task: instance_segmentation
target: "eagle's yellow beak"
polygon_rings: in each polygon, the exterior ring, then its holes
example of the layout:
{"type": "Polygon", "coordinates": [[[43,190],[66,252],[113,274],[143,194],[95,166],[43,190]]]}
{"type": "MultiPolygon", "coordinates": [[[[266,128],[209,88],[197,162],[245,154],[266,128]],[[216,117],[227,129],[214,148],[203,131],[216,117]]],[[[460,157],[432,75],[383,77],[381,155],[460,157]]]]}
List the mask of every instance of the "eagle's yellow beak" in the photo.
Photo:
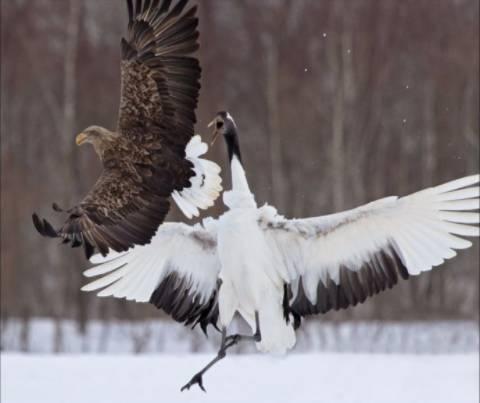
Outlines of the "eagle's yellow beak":
{"type": "MultiPolygon", "coordinates": [[[[210,146],[213,146],[218,136],[219,132],[219,130],[217,130],[216,126],[215,126],[213,134],[212,142],[211,140],[210,146]]],[[[217,118],[216,118],[210,122],[207,127],[210,128],[210,127],[216,125],[217,122],[217,118]]]]}
{"type": "Polygon", "coordinates": [[[87,139],[88,135],[82,132],[76,136],[76,143],[78,146],[82,144],[87,139]]]}

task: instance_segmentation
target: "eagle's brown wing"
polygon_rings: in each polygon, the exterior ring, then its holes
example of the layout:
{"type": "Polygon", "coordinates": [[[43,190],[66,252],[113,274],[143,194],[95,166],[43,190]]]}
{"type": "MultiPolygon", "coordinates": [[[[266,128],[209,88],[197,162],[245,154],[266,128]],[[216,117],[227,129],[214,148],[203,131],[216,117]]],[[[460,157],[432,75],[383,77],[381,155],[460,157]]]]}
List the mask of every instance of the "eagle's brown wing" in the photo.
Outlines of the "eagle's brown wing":
{"type": "Polygon", "coordinates": [[[131,0],[127,0],[129,17],[128,39],[122,39],[122,84],[118,128],[121,135],[109,159],[115,163],[104,171],[94,187],[80,204],[69,211],[69,216],[62,228],[55,230],[51,224],[34,214],[33,218],[36,228],[42,235],[61,238],[75,246],[84,245],[88,257],[96,247],[102,254],[106,254],[109,248],[119,251],[123,251],[134,245],[148,243],[158,227],[163,221],[169,209],[169,198],[172,193],[191,186],[190,178],[195,175],[192,164],[185,157],[185,148],[194,133],[195,113],[200,85],[200,69],[198,60],[189,55],[198,48],[196,6],[184,12],[188,0],[180,0],[172,7],[172,0],[131,0]],[[133,169],[122,169],[122,160],[133,169]]]}
{"type": "Polygon", "coordinates": [[[144,136],[152,136],[164,146],[172,148],[183,156],[186,145],[194,134],[195,114],[199,93],[201,71],[198,60],[189,55],[198,49],[198,36],[196,12],[196,5],[185,12],[183,11],[189,0],[180,0],[171,8],[172,0],[137,0],[134,5],[132,0],[127,0],[129,16],[129,28],[128,39],[122,39],[122,59],[121,66],[122,84],[118,128],[119,132],[134,139],[149,148],[153,142],[144,136]]]}
{"type": "MultiPolygon", "coordinates": [[[[117,251],[124,251],[136,244],[146,244],[155,233],[159,223],[163,221],[169,209],[169,202],[167,197],[163,197],[150,191],[139,183],[135,176],[130,175],[117,167],[106,168],[92,189],[79,205],[67,211],[69,216],[61,228],[56,229],[45,219],[41,220],[35,213],[33,217],[33,221],[37,230],[45,236],[63,239],[64,243],[70,242],[72,247],[83,246],[88,259],[96,249],[105,256],[110,248],[117,251]]],[[[54,205],[55,210],[60,210],[58,206],[54,205]]]]}

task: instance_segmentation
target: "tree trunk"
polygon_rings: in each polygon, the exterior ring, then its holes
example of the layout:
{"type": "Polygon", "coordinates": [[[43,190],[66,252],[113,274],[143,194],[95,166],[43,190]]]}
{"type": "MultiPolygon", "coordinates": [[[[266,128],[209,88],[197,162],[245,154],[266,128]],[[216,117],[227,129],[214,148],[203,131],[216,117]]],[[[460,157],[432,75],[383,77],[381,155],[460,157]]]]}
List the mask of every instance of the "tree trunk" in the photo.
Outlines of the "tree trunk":
{"type": "Polygon", "coordinates": [[[279,61],[278,52],[278,45],[275,38],[270,34],[265,41],[266,63],[266,91],[268,118],[268,135],[270,162],[270,174],[272,187],[271,194],[272,201],[282,212],[285,208],[284,201],[284,187],[285,179],[283,176],[283,162],[281,138],[281,134],[279,120],[279,110],[278,65],[279,61]]]}

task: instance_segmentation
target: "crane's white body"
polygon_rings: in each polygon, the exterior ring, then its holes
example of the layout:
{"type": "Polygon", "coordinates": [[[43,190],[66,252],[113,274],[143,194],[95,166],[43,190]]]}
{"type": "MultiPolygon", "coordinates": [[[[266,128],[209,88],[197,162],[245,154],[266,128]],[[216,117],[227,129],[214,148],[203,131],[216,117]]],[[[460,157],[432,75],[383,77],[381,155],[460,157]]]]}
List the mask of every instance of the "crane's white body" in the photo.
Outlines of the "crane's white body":
{"type": "Polygon", "coordinates": [[[277,260],[259,224],[259,212],[253,196],[248,186],[243,169],[237,158],[233,156],[231,167],[232,171],[232,190],[224,192],[223,197],[224,203],[230,209],[218,219],[217,241],[218,245],[218,253],[221,266],[219,277],[222,281],[219,293],[219,319],[222,327],[228,327],[235,313],[239,312],[255,333],[256,328],[255,312],[258,312],[261,329],[261,340],[257,345],[260,350],[281,353],[292,347],[295,343],[295,334],[291,320],[288,325],[283,315],[282,307],[283,293],[283,281],[278,270],[275,266],[277,260]]]}

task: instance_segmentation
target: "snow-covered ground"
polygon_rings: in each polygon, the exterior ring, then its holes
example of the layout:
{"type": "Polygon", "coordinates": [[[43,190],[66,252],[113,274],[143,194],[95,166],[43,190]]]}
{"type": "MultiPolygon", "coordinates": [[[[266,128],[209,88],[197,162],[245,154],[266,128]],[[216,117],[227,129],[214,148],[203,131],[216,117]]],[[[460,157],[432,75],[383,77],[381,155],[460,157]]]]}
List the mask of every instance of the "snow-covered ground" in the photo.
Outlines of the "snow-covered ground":
{"type": "MultiPolygon", "coordinates": [[[[359,322],[330,323],[319,321],[307,321],[298,333],[297,345],[292,354],[282,358],[255,354],[253,345],[246,343],[236,347],[226,359],[205,376],[206,395],[195,387],[192,391],[180,393],[179,389],[199,369],[212,358],[219,344],[219,335],[211,329],[209,339],[205,338],[199,329],[191,330],[171,321],[123,322],[90,321],[84,333],[80,333],[73,321],[54,322],[50,320],[36,319],[26,323],[16,320],[2,321],[1,403],[77,403],[218,402],[279,403],[283,402],[370,403],[434,403],[467,403],[479,401],[479,331],[477,322],[359,322]]],[[[244,330],[237,322],[230,331],[244,330]]]]}
{"type": "Polygon", "coordinates": [[[203,354],[179,355],[23,355],[4,352],[1,362],[1,402],[6,403],[117,403],[204,402],[279,403],[283,402],[368,403],[477,403],[479,399],[478,385],[479,365],[477,354],[428,355],[386,354],[335,354],[329,353],[295,354],[282,358],[257,355],[229,356],[206,374],[204,379],[207,395],[197,388],[181,393],[180,386],[189,380],[192,374],[208,361],[212,356],[203,354]]]}
{"type": "MultiPolygon", "coordinates": [[[[253,346],[247,343],[239,346],[226,359],[205,376],[206,395],[197,388],[180,394],[179,388],[214,355],[219,343],[219,335],[212,330],[208,339],[197,329],[193,331],[171,321],[125,322],[89,322],[85,333],[79,333],[74,322],[63,321],[56,324],[50,320],[35,319],[26,324],[15,320],[2,323],[1,403],[68,403],[227,402],[267,402],[387,403],[391,402],[412,403],[463,403],[479,401],[478,383],[479,371],[479,330],[476,322],[359,323],[355,322],[334,324],[316,321],[306,322],[299,332],[297,346],[291,355],[281,358],[252,354],[253,346]],[[52,355],[54,350],[65,354],[52,355]],[[144,354],[124,355],[132,352],[144,354]]],[[[237,324],[231,331],[243,329],[237,324]]]]}
{"type": "MultiPolygon", "coordinates": [[[[217,350],[219,343],[219,335],[212,328],[209,332],[209,339],[205,338],[198,327],[192,331],[188,328],[169,320],[159,320],[140,322],[112,322],[90,321],[84,334],[79,332],[74,322],[66,320],[55,324],[51,319],[35,319],[26,323],[16,320],[3,321],[1,329],[1,350],[11,352],[53,353],[51,352],[74,353],[178,353],[200,352],[211,353],[217,350]]],[[[317,320],[307,320],[298,331],[295,352],[300,353],[309,352],[401,353],[420,354],[470,353],[479,352],[479,332],[478,323],[473,321],[426,322],[345,322],[336,324],[317,320]]],[[[253,345],[245,344],[238,348],[236,352],[247,353],[255,352],[253,345]]],[[[234,323],[230,331],[248,331],[241,327],[241,323],[234,323]]]]}

